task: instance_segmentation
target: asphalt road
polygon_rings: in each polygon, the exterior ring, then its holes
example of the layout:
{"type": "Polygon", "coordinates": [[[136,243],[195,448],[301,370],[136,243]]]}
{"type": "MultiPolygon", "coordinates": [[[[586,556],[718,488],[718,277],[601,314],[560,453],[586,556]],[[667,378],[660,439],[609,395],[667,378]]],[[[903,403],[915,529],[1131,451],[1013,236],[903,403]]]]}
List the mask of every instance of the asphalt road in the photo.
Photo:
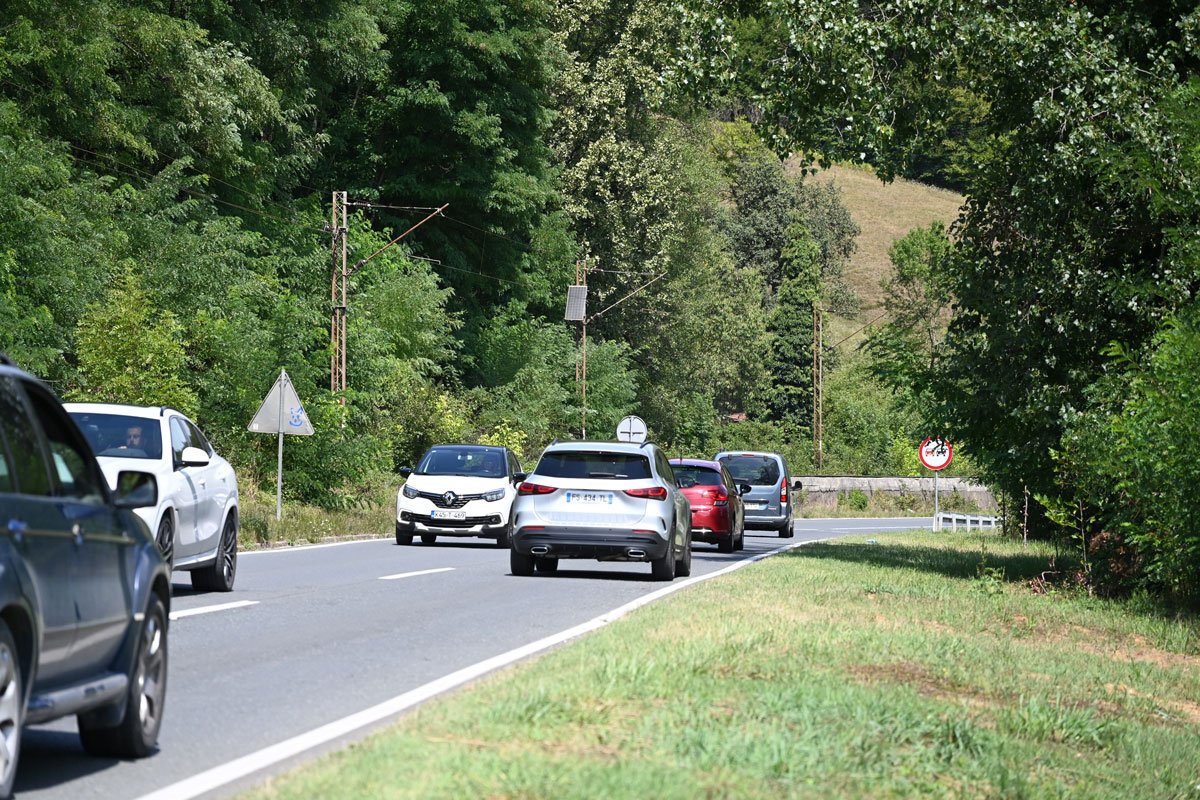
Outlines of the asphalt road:
{"type": "MultiPolygon", "coordinates": [[[[83,753],[73,719],[26,730],[15,790],[18,800],[115,800],[153,795],[155,800],[228,797],[307,758],[353,741],[445,685],[494,668],[505,654],[575,628],[668,586],[651,580],[649,565],[564,560],[557,575],[519,578],[509,575],[507,552],[475,539],[452,539],[429,546],[397,547],[390,538],[241,554],[235,591],[225,594],[193,592],[185,573],[176,573],[170,632],[168,692],[158,753],[134,763],[93,758],[83,753]]],[[[698,544],[693,553],[693,577],[711,573],[786,545],[851,534],[931,527],[931,518],[799,520],[794,540],[750,530],[743,552],[723,555],[712,545],[698,544]]]]}

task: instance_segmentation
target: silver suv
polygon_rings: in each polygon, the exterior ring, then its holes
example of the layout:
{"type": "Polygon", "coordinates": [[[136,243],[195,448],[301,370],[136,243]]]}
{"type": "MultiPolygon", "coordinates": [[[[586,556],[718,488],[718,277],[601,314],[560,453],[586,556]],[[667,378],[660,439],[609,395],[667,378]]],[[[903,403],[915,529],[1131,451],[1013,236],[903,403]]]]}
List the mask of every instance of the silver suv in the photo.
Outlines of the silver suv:
{"type": "Polygon", "coordinates": [[[780,538],[790,538],[794,536],[794,506],[791,500],[791,474],[783,457],[780,453],[759,451],[723,451],[716,454],[715,459],[725,466],[737,484],[750,484],[751,490],[743,496],[744,508],[744,524],[746,528],[764,528],[776,531],[780,538]]]}
{"type": "Polygon", "coordinates": [[[650,562],[653,578],[668,581],[691,573],[691,506],[677,484],[667,457],[653,442],[640,443],[580,441],[553,444],[544,451],[534,471],[520,484],[514,506],[510,561],[512,574],[525,577],[537,572],[554,573],[561,558],[579,558],[612,561],[650,562]]]}

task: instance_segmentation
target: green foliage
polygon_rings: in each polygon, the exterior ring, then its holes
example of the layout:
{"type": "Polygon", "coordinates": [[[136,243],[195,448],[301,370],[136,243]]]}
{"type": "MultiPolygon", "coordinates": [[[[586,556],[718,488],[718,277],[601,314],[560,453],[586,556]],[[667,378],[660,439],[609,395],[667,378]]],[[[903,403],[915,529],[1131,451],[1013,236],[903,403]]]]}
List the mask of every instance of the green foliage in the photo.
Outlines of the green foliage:
{"type": "Polygon", "coordinates": [[[188,366],[181,335],[183,329],[170,311],[155,311],[149,295],[140,285],[130,269],[120,274],[100,302],[89,306],[79,323],[77,335],[80,361],[79,386],[67,393],[70,399],[150,405],[167,405],[194,417],[199,403],[195,392],[182,381],[188,366]]]}

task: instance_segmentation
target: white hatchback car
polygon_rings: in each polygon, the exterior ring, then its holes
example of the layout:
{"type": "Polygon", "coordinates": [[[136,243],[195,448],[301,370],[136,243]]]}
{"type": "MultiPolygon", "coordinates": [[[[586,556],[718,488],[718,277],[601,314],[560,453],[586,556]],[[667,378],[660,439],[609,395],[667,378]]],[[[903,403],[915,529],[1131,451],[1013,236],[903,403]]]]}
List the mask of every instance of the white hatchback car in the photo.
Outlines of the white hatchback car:
{"type": "Polygon", "coordinates": [[[159,492],[157,506],[134,510],[148,526],[171,569],[189,571],[193,587],[201,590],[232,591],[236,574],[239,521],[237,480],[232,466],[218,454],[197,426],[183,414],[168,407],[94,403],[67,403],[63,405],[88,439],[107,480],[112,486],[123,469],[150,472],[156,476],[159,492]]]}
{"type": "Polygon", "coordinates": [[[440,536],[495,538],[500,547],[508,547],[511,530],[510,510],[516,494],[516,487],[525,477],[514,454],[506,447],[462,444],[433,445],[423,456],[415,469],[403,468],[399,471],[407,480],[397,493],[396,520],[396,544],[411,545],[414,535],[420,535],[422,542],[432,544],[440,536]]]}

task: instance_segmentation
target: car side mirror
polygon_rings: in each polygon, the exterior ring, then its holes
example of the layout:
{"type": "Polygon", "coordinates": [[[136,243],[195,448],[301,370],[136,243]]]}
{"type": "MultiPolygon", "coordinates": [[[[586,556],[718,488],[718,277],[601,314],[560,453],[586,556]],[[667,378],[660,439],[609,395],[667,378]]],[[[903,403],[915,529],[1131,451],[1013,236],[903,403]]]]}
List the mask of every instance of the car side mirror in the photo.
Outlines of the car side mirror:
{"type": "Polygon", "coordinates": [[[737,487],[738,494],[743,496],[747,494],[753,490],[750,484],[739,484],[737,487]]]}
{"type": "Polygon", "coordinates": [[[150,473],[134,471],[122,471],[117,475],[116,489],[114,495],[114,503],[116,507],[126,509],[156,506],[158,501],[157,481],[154,475],[150,473]]]}
{"type": "Polygon", "coordinates": [[[410,476],[413,472],[412,468],[408,467],[402,467],[398,470],[400,475],[406,478],[410,476]]]}
{"type": "Polygon", "coordinates": [[[183,466],[192,467],[200,467],[207,466],[211,460],[209,454],[203,449],[196,447],[185,447],[182,452],[180,458],[180,462],[183,466]]]}
{"type": "Polygon", "coordinates": [[[512,474],[512,479],[515,485],[516,484],[524,481],[528,474],[524,472],[517,472],[512,474]]]}

